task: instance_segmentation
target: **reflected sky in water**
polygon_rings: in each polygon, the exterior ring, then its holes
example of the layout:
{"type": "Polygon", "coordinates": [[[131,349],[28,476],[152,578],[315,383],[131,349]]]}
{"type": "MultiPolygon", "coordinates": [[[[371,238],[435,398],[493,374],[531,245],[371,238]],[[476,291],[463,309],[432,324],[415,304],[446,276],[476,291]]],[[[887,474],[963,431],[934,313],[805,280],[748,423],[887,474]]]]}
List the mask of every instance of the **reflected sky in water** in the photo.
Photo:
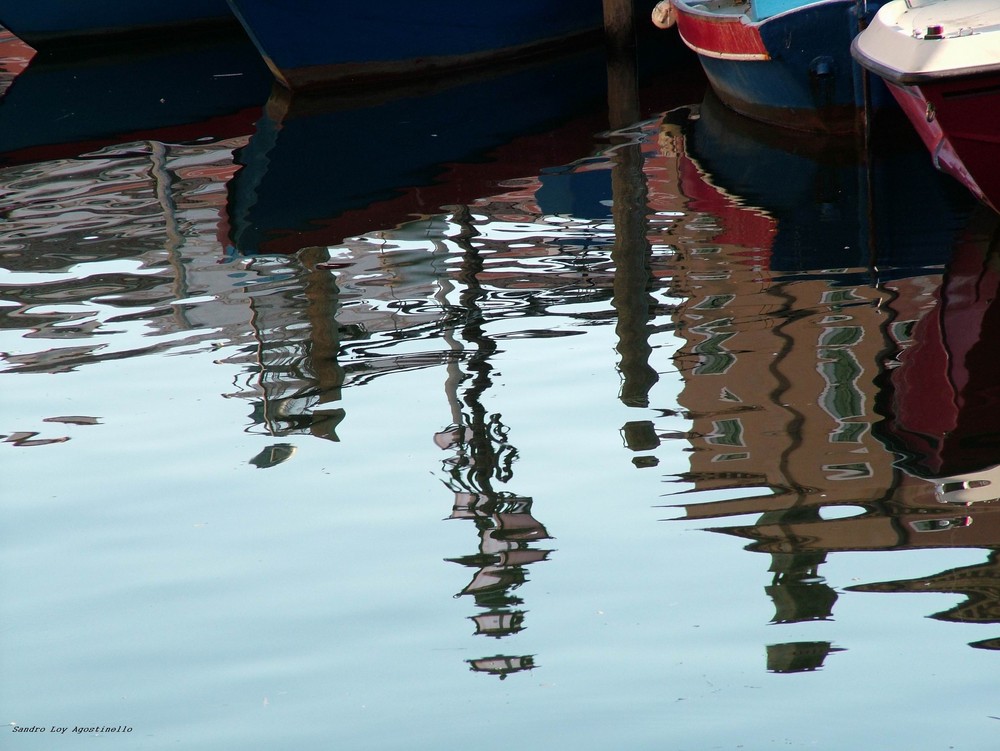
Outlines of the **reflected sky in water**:
{"type": "Polygon", "coordinates": [[[53,748],[50,734],[13,732],[14,727],[130,726],[121,738],[65,737],[57,745],[134,748],[660,748],[990,748],[1000,714],[989,680],[1000,639],[996,552],[1000,547],[1000,417],[993,347],[999,220],[933,169],[916,139],[876,136],[867,155],[852,143],[790,139],[732,116],[707,95],[694,65],[657,80],[656,99],[631,126],[608,132],[602,68],[589,56],[480,81],[464,81],[372,101],[290,100],[275,91],[246,132],[215,120],[203,137],[122,139],[40,161],[9,160],[0,172],[0,368],[6,385],[0,443],[7,479],[3,514],[0,697],[5,748],[53,748]],[[481,123],[453,120],[470,101],[546,100],[547,104],[481,123]]]}

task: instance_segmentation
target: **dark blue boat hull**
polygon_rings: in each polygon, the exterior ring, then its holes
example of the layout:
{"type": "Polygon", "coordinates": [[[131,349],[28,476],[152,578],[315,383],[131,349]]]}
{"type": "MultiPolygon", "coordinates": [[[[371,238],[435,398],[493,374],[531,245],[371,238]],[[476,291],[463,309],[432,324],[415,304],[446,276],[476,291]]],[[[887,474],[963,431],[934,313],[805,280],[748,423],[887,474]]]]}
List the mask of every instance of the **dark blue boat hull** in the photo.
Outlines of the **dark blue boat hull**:
{"type": "Polygon", "coordinates": [[[603,18],[602,0],[508,0],[485,7],[459,0],[438,0],[432,5],[396,0],[373,2],[358,0],[230,0],[231,6],[279,80],[291,88],[427,74],[432,71],[483,64],[498,58],[523,54],[602,29],[603,18]]]}
{"type": "Polygon", "coordinates": [[[828,0],[783,13],[756,23],[741,21],[739,17],[684,10],[688,3],[678,2],[678,27],[687,42],[697,45],[701,62],[713,89],[727,106],[754,119],[799,130],[836,133],[857,130],[859,115],[867,107],[880,107],[890,100],[882,83],[876,79],[869,79],[861,67],[854,62],[850,53],[851,42],[882,2],[867,2],[867,11],[860,12],[856,0],[828,0]]]}
{"type": "Polygon", "coordinates": [[[162,36],[173,31],[185,30],[194,25],[233,24],[232,14],[225,0],[93,0],[68,2],[64,0],[0,0],[0,25],[37,50],[82,43],[97,43],[109,37],[125,37],[144,34],[157,34],[162,36]]]}

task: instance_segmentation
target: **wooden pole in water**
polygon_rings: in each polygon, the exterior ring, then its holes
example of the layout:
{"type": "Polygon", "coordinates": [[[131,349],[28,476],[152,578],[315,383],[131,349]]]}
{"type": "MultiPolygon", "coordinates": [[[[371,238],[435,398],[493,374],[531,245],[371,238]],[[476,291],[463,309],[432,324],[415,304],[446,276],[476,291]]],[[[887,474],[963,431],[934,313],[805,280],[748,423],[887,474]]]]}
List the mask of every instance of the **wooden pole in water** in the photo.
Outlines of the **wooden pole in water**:
{"type": "Polygon", "coordinates": [[[633,0],[603,0],[604,18],[604,26],[610,43],[625,46],[634,44],[635,28],[634,9],[633,0]]]}
{"type": "Polygon", "coordinates": [[[637,76],[636,71],[636,27],[633,0],[603,0],[604,20],[607,52],[609,116],[612,130],[624,127],[636,121],[639,117],[637,76]]]}

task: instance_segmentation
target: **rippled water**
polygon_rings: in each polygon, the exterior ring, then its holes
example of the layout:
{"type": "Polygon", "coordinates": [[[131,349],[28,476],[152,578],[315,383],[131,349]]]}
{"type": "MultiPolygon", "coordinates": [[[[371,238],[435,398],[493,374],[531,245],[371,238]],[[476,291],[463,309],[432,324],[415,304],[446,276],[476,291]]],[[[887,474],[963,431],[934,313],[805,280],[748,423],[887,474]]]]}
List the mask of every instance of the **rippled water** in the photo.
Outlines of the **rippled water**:
{"type": "Polygon", "coordinates": [[[371,140],[346,140],[321,120],[337,107],[297,114],[272,98],[253,132],[201,139],[120,141],[77,156],[7,165],[0,172],[0,367],[4,376],[0,679],[4,748],[419,749],[516,748],[752,749],[992,749],[1000,715],[992,682],[1000,629],[996,552],[1000,539],[996,375],[989,330],[996,315],[998,220],[931,168],[918,143],[880,144],[867,159],[852,145],[792,141],[737,120],[675,78],[674,105],[615,133],[602,132],[582,91],[571,114],[480,129],[467,121],[419,120],[420,98],[393,100],[413,121],[371,119],[371,140]],[[418,164],[418,142],[452,132],[468,136],[464,161],[443,151],[418,164]],[[381,171],[348,172],[345,157],[394,161],[410,182],[381,171]],[[52,737],[52,726],[124,728],[119,735],[52,737]],[[290,189],[302,158],[317,167],[289,201],[290,189]]]}

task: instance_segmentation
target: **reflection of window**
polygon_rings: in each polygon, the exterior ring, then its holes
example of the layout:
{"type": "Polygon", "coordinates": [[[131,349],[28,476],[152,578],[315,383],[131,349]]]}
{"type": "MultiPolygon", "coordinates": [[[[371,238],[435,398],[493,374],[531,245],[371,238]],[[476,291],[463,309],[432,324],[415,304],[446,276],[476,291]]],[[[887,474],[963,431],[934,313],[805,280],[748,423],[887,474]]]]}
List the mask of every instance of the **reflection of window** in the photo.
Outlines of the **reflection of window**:
{"type": "Polygon", "coordinates": [[[840,422],[837,427],[830,434],[829,439],[831,443],[861,443],[863,438],[869,427],[869,423],[861,422],[840,422]]]}
{"type": "Polygon", "coordinates": [[[918,520],[919,521],[910,522],[910,526],[917,532],[930,532],[945,531],[956,528],[966,527],[971,524],[971,518],[967,517],[958,517],[957,518],[918,520]]]}
{"type": "Polygon", "coordinates": [[[732,418],[718,421],[713,421],[713,431],[706,438],[707,442],[714,445],[737,446],[744,446],[743,437],[743,427],[739,418],[732,418]]]}
{"type": "Polygon", "coordinates": [[[828,480],[834,481],[853,480],[869,478],[874,476],[874,472],[868,463],[850,463],[846,464],[836,464],[824,465],[822,469],[826,474],[828,480]]]}
{"type": "Polygon", "coordinates": [[[857,295],[853,289],[834,289],[823,292],[821,299],[822,302],[828,304],[836,304],[864,300],[857,295]]]}

